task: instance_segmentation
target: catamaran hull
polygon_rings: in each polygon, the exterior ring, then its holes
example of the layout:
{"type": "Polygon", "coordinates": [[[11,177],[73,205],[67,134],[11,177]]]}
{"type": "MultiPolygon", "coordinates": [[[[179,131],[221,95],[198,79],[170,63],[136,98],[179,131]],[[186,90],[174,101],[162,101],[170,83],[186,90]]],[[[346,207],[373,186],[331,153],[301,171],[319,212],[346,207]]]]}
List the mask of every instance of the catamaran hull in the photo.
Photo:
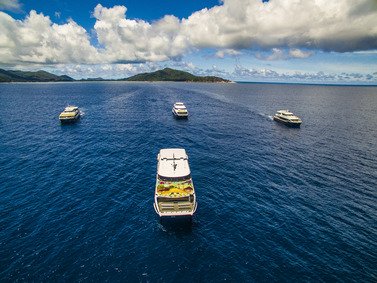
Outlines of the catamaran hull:
{"type": "Polygon", "coordinates": [[[183,115],[176,113],[173,109],[172,112],[175,118],[178,119],[187,119],[188,118],[188,114],[185,114],[183,115]]]}
{"type": "Polygon", "coordinates": [[[78,121],[80,117],[81,116],[77,116],[77,117],[69,119],[64,119],[60,118],[61,125],[62,124],[72,124],[78,121]]]}
{"type": "Polygon", "coordinates": [[[273,120],[274,120],[278,122],[287,126],[287,127],[298,128],[301,126],[301,122],[299,123],[286,121],[279,118],[275,116],[274,115],[273,120]]]}

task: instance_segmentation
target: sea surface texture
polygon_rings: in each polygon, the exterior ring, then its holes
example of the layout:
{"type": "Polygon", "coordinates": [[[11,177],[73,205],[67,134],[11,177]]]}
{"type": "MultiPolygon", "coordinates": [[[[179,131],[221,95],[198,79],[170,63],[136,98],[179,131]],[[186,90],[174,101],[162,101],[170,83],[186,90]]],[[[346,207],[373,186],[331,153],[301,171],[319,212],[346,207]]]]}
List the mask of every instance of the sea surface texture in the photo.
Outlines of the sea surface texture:
{"type": "Polygon", "coordinates": [[[67,282],[77,281],[124,282],[303,282],[333,282],[337,281],[377,282],[377,87],[258,84],[133,83],[120,82],[74,83],[25,83],[0,85],[0,281],[67,282]],[[161,148],[185,148],[188,154],[198,202],[198,209],[191,223],[161,223],[153,208],[157,155],[161,148]],[[273,113],[281,109],[289,109],[303,119],[300,129],[289,128],[272,120],[273,113]],[[58,115],[69,103],[79,106],[83,112],[82,120],[73,125],[60,125],[58,115]],[[175,120],[170,109],[176,101],[184,101],[189,111],[189,120],[175,120]]]}

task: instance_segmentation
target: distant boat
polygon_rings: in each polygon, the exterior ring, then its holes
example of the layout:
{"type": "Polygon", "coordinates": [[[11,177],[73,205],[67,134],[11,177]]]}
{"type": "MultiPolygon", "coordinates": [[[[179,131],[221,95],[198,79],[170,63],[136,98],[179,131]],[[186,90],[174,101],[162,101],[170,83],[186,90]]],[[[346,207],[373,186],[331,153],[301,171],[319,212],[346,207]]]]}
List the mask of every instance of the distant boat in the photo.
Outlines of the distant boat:
{"type": "Polygon", "coordinates": [[[157,175],[155,189],[154,206],[156,213],[161,217],[175,217],[192,216],[195,212],[197,208],[196,196],[189,166],[188,159],[185,149],[173,148],[168,149],[161,149],[158,155],[157,175]]]}
{"type": "Polygon", "coordinates": [[[293,127],[300,127],[302,120],[298,117],[288,110],[279,110],[273,117],[274,120],[281,123],[285,124],[286,126],[293,127]]]}
{"type": "Polygon", "coordinates": [[[186,106],[181,102],[176,102],[173,107],[172,110],[173,113],[176,118],[188,118],[188,112],[186,106]]]}
{"type": "Polygon", "coordinates": [[[59,116],[60,122],[63,124],[67,124],[76,122],[80,117],[80,111],[78,107],[74,106],[67,106],[64,110],[59,116]]]}

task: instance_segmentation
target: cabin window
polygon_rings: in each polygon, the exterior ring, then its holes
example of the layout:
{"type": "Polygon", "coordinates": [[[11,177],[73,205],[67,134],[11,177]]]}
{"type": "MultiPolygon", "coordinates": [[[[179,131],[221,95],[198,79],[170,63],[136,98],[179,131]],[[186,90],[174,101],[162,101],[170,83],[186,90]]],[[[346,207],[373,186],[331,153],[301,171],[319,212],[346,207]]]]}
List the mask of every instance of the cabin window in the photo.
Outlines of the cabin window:
{"type": "Polygon", "coordinates": [[[159,175],[158,176],[159,180],[163,181],[172,182],[176,182],[190,180],[191,178],[191,174],[189,174],[189,175],[181,177],[166,177],[159,175]]]}
{"type": "Polygon", "coordinates": [[[166,197],[158,197],[158,201],[161,202],[180,202],[185,201],[193,202],[193,198],[189,198],[191,197],[189,196],[185,197],[176,197],[172,198],[166,197]],[[192,201],[190,200],[192,199],[192,201]]]}

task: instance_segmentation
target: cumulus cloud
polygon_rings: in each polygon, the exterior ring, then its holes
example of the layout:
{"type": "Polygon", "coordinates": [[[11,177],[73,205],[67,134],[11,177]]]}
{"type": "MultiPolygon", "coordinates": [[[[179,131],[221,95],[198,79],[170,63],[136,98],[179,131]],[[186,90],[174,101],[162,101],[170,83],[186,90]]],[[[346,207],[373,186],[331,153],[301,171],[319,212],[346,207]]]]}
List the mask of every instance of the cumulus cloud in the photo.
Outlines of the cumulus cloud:
{"type": "Polygon", "coordinates": [[[319,49],[327,51],[341,52],[373,49],[377,48],[377,2],[372,0],[342,0],[334,1],[318,0],[314,1],[298,0],[287,1],[283,0],[277,0],[265,2],[258,0],[224,0],[223,5],[201,10],[182,20],[182,32],[188,37],[191,44],[198,47],[230,48],[234,49],[251,48],[259,48],[266,49],[286,47],[293,48],[319,49]]]}
{"type": "Polygon", "coordinates": [[[178,37],[188,39],[188,44],[196,48],[207,47],[223,48],[236,50],[255,47],[268,49],[281,47],[319,49],[338,52],[369,49],[377,47],[377,2],[372,0],[341,0],[329,2],[325,0],[310,1],[302,0],[287,1],[283,0],[277,0],[265,2],[258,0],[224,0],[223,5],[195,12],[187,19],[183,19],[180,24],[178,37]]]}
{"type": "Polygon", "coordinates": [[[90,63],[98,60],[96,49],[90,43],[86,30],[70,19],[66,24],[58,25],[51,22],[50,18],[41,14],[31,11],[24,21],[15,20],[7,14],[0,12],[0,29],[2,32],[0,35],[0,61],[4,64],[12,64],[21,62],[34,63],[43,63],[52,64],[72,62],[83,63],[90,63]]]}
{"type": "Polygon", "coordinates": [[[221,48],[215,55],[222,59],[227,55],[234,56],[239,54],[241,49],[272,50],[268,56],[259,55],[265,60],[280,60],[290,58],[307,58],[317,49],[340,52],[372,49],[377,47],[377,5],[370,0],[340,0],[333,3],[324,0],[310,1],[299,0],[291,1],[277,0],[266,2],[258,0],[224,0],[222,5],[196,12],[186,19],[180,20],[173,16],[167,16],[156,22],[150,23],[140,20],[127,19],[126,14],[127,8],[123,6],[115,6],[111,8],[106,8],[99,4],[93,14],[97,20],[94,28],[100,42],[104,47],[107,60],[114,62],[124,62],[163,61],[179,57],[189,50],[204,48],[221,48]]]}
{"type": "Polygon", "coordinates": [[[290,72],[285,72],[285,73],[263,68],[264,69],[246,68],[237,64],[233,72],[229,74],[229,76],[239,80],[258,81],[285,82],[315,82],[324,83],[322,82],[331,83],[346,83],[350,82],[357,83],[369,83],[373,82],[377,80],[377,72],[372,74],[358,73],[347,73],[345,72],[337,74],[331,73],[326,73],[322,71],[314,72],[302,72],[298,71],[290,72]]]}
{"type": "Polygon", "coordinates": [[[278,48],[274,48],[270,51],[272,52],[264,53],[257,52],[255,56],[259,59],[264,60],[270,61],[281,60],[282,60],[287,58],[287,54],[284,51],[284,50],[278,48]]]}
{"type": "Polygon", "coordinates": [[[180,27],[180,23],[179,19],[173,16],[166,16],[159,20],[153,23],[149,23],[142,20],[131,20],[126,18],[126,14],[127,8],[123,6],[115,6],[112,8],[106,8],[99,4],[95,8],[93,15],[96,19],[94,29],[98,37],[98,41],[104,48],[103,56],[107,61],[114,62],[133,62],[156,61],[162,61],[174,58],[182,55],[188,46],[186,39],[179,34],[180,27]]]}
{"type": "Polygon", "coordinates": [[[0,0],[0,10],[6,10],[10,11],[17,12],[21,10],[21,5],[18,0],[0,0]]]}
{"type": "Polygon", "coordinates": [[[309,57],[314,53],[310,51],[305,51],[295,48],[297,49],[291,49],[289,52],[289,56],[293,57],[294,58],[305,58],[309,57]]]}
{"type": "Polygon", "coordinates": [[[224,58],[226,56],[236,56],[241,54],[241,52],[237,50],[231,49],[222,49],[224,50],[220,50],[216,52],[215,56],[218,58],[224,58]]]}
{"type": "Polygon", "coordinates": [[[258,52],[255,53],[255,57],[261,60],[271,61],[282,60],[286,60],[290,58],[298,58],[300,59],[309,57],[314,53],[311,51],[305,51],[298,49],[297,48],[293,49],[286,50],[278,48],[272,48],[270,51],[258,52]]]}
{"type": "Polygon", "coordinates": [[[254,78],[275,78],[275,79],[280,77],[280,75],[275,71],[263,68],[261,69],[250,69],[243,67],[239,65],[236,65],[233,74],[234,77],[251,79],[254,78]]]}
{"type": "MultiPolygon", "coordinates": [[[[99,4],[94,8],[93,15],[96,21],[92,33],[98,43],[96,46],[91,45],[87,31],[72,20],[60,25],[51,22],[50,18],[32,10],[24,20],[15,20],[4,12],[0,12],[0,61],[4,63],[21,62],[30,62],[54,64],[63,63],[116,63],[120,64],[174,60],[178,60],[187,52],[204,48],[214,48],[218,50],[216,57],[234,56],[246,49],[256,52],[262,60],[278,60],[290,58],[306,58],[316,50],[336,52],[350,52],[377,49],[377,2],[373,0],[339,0],[335,1],[321,0],[310,1],[304,0],[276,0],[265,2],[258,0],[223,0],[220,5],[198,11],[183,20],[169,14],[155,22],[127,18],[127,10],[125,6],[104,7],[99,4]]],[[[4,5],[10,5],[5,3],[18,3],[17,1],[1,0],[4,5]]]]}

